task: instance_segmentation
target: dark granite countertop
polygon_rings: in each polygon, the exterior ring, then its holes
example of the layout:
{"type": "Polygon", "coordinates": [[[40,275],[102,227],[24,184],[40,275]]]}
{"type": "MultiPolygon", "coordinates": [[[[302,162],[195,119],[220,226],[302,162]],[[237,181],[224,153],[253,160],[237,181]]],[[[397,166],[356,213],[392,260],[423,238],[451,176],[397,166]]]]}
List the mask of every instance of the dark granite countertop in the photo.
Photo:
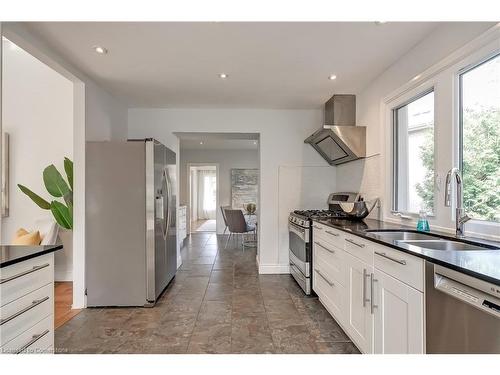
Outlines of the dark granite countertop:
{"type": "Polygon", "coordinates": [[[39,256],[50,253],[63,248],[62,244],[55,245],[24,246],[20,245],[0,245],[0,268],[8,266],[39,256]]]}
{"type": "Polygon", "coordinates": [[[427,249],[412,245],[390,240],[384,239],[374,233],[366,232],[372,230],[378,230],[403,229],[415,231],[414,227],[406,226],[368,219],[358,222],[336,219],[315,220],[314,221],[375,242],[419,257],[440,265],[472,276],[494,284],[500,286],[500,242],[495,242],[469,237],[465,239],[459,239],[451,234],[436,231],[426,232],[429,234],[435,234],[450,240],[456,240],[469,243],[480,244],[485,246],[485,250],[458,251],[444,250],[435,250],[427,249]],[[492,249],[497,246],[498,250],[492,249]]]}

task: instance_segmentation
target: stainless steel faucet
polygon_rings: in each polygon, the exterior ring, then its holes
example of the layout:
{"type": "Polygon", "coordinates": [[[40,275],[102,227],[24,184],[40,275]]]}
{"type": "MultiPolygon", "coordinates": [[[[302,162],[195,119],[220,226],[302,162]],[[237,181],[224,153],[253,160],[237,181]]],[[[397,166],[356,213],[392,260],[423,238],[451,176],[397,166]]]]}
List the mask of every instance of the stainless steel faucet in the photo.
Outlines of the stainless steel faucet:
{"type": "Polygon", "coordinates": [[[462,184],[462,180],[460,170],[457,168],[453,168],[449,170],[446,176],[445,199],[445,206],[450,208],[451,204],[451,181],[454,175],[456,183],[456,213],[455,217],[456,225],[456,237],[464,237],[464,224],[472,218],[465,214],[465,211],[462,206],[463,202],[462,184]]]}

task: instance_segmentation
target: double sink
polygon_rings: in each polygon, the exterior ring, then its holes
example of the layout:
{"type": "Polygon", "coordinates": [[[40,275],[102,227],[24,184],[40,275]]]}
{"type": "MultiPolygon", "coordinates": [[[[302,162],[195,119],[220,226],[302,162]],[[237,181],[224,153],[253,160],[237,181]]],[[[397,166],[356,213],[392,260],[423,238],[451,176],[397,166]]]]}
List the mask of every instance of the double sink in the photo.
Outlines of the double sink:
{"type": "Polygon", "coordinates": [[[406,230],[366,230],[366,235],[388,242],[394,242],[400,244],[406,244],[415,246],[426,249],[448,251],[462,251],[495,250],[500,250],[499,248],[491,245],[483,244],[473,244],[466,242],[451,240],[436,235],[428,234],[416,231],[406,230]]]}

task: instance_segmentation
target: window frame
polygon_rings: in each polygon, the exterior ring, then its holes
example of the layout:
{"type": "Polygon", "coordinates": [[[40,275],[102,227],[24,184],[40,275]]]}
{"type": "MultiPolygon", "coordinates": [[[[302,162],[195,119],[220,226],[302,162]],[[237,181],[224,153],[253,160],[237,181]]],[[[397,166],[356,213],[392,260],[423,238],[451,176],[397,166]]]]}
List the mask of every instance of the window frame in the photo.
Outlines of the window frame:
{"type": "MultiPolygon", "coordinates": [[[[434,92],[433,107],[433,144],[434,152],[436,152],[436,90],[435,84],[433,82],[431,85],[424,88],[419,88],[417,94],[413,95],[409,98],[399,103],[391,108],[391,180],[391,214],[401,214],[405,216],[415,217],[419,216],[419,212],[403,211],[398,208],[399,186],[399,172],[398,163],[400,159],[399,147],[399,128],[397,118],[397,111],[411,103],[416,101],[429,94],[434,92]]],[[[434,158],[433,168],[434,170],[434,193],[436,197],[436,158],[434,158]]],[[[436,198],[433,202],[432,212],[427,212],[427,216],[434,217],[436,213],[436,198]]]]}
{"type": "MultiPolygon", "coordinates": [[[[457,82],[455,94],[457,98],[457,120],[455,126],[456,138],[456,148],[455,153],[457,157],[457,164],[461,173],[463,173],[463,99],[463,75],[496,58],[500,58],[500,50],[492,52],[461,68],[456,73],[456,82],[457,82]]],[[[481,225],[500,225],[500,222],[492,221],[472,217],[471,220],[481,225]]],[[[465,206],[464,208],[467,213],[467,209],[465,206]]]]}

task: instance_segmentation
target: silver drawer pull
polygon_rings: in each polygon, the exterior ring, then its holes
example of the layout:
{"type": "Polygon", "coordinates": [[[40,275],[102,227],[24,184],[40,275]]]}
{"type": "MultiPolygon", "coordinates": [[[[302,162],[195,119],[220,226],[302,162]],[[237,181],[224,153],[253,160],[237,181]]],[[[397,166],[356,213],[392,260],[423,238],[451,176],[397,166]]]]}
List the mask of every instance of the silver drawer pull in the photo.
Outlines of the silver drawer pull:
{"type": "Polygon", "coordinates": [[[39,334],[37,334],[33,335],[31,340],[20,348],[15,354],[19,354],[25,351],[28,347],[32,345],[44,336],[48,334],[50,332],[49,329],[46,329],[45,331],[39,334]]]}
{"type": "Polygon", "coordinates": [[[364,248],[365,246],[365,244],[360,244],[350,239],[346,238],[345,241],[346,241],[357,246],[361,248],[364,248]]]}
{"type": "Polygon", "coordinates": [[[320,270],[316,268],[315,270],[319,276],[325,280],[330,286],[334,286],[335,284],[329,280],[326,276],[322,274],[320,270]]]}
{"type": "Polygon", "coordinates": [[[313,228],[320,230],[322,230],[322,228],[316,225],[313,225],[313,228]]]}
{"type": "Polygon", "coordinates": [[[401,260],[393,258],[389,256],[385,253],[382,253],[375,251],[375,255],[376,254],[387,259],[402,265],[406,265],[407,264],[405,260],[401,260]]]}
{"type": "Polygon", "coordinates": [[[46,301],[49,299],[49,295],[45,297],[37,300],[32,301],[32,303],[28,306],[17,312],[11,315],[6,318],[0,320],[0,326],[19,316],[46,301]]]}
{"type": "Polygon", "coordinates": [[[335,251],[328,248],[320,243],[316,241],[314,243],[318,246],[329,252],[333,254],[335,253],[335,251]]]}
{"type": "Polygon", "coordinates": [[[325,232],[331,235],[338,237],[340,235],[331,231],[327,230],[326,230],[325,232]]]}
{"type": "Polygon", "coordinates": [[[5,282],[11,281],[18,278],[37,271],[44,268],[48,267],[51,264],[47,263],[45,264],[33,267],[33,268],[15,275],[6,278],[0,279],[0,284],[7,283],[5,282]]]}

